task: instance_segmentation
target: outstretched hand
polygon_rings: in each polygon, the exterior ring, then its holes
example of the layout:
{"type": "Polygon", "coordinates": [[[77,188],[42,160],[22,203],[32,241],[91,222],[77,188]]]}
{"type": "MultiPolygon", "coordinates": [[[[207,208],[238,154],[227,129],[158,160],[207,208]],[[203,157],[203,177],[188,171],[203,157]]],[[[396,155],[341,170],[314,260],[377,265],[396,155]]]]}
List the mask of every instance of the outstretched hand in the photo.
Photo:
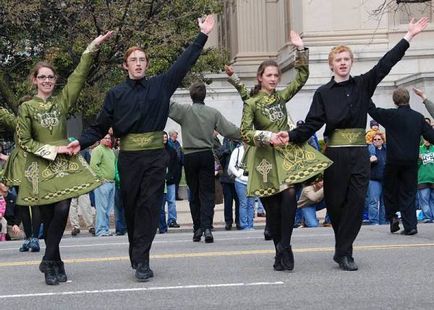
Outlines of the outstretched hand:
{"type": "Polygon", "coordinates": [[[304,49],[304,43],[302,39],[298,33],[292,30],[291,29],[290,36],[291,42],[297,49],[302,50],[304,49]]]}
{"type": "Polygon", "coordinates": [[[100,35],[93,40],[92,43],[93,44],[98,47],[99,46],[106,41],[113,35],[113,31],[109,31],[103,35],[100,35]]]}
{"type": "Polygon", "coordinates": [[[211,32],[213,28],[215,23],[213,15],[207,15],[206,17],[202,18],[198,18],[198,23],[201,32],[207,35],[211,32]]]}
{"type": "Polygon", "coordinates": [[[405,38],[409,41],[415,36],[421,32],[427,27],[429,22],[429,18],[427,17],[422,17],[416,23],[412,18],[408,25],[408,31],[406,35],[405,34],[405,38]]]}
{"type": "Polygon", "coordinates": [[[228,65],[226,65],[224,66],[225,72],[230,78],[234,73],[234,70],[232,66],[228,65]]]}
{"type": "Polygon", "coordinates": [[[421,90],[417,88],[413,88],[414,93],[422,99],[422,100],[426,100],[427,98],[424,92],[421,90]]]}
{"type": "Polygon", "coordinates": [[[71,142],[70,142],[67,147],[72,154],[75,155],[79,153],[81,149],[81,147],[78,140],[76,140],[71,142]]]}

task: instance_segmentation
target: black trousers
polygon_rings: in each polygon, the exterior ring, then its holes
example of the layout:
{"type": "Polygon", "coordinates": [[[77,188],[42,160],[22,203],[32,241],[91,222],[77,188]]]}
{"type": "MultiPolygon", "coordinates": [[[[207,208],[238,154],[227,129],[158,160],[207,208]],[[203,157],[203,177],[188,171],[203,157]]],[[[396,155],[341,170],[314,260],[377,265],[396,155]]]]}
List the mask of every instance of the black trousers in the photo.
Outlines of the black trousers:
{"type": "Polygon", "coordinates": [[[228,224],[232,225],[234,221],[233,216],[233,204],[235,201],[235,223],[238,228],[240,224],[239,219],[239,199],[236,192],[234,183],[222,182],[221,183],[223,189],[224,205],[224,215],[225,223],[228,224]]]}
{"type": "Polygon", "coordinates": [[[41,215],[42,222],[44,225],[44,239],[46,246],[45,252],[43,260],[52,261],[61,261],[59,246],[65,229],[69,213],[71,199],[67,199],[59,202],[48,205],[43,205],[39,206],[41,215]]]}
{"type": "Polygon", "coordinates": [[[415,202],[417,190],[418,167],[417,162],[404,164],[386,163],[384,174],[384,201],[386,212],[386,217],[390,220],[395,216],[397,211],[401,211],[401,219],[405,230],[416,229],[417,225],[416,208],[415,202]]]}
{"type": "Polygon", "coordinates": [[[213,221],[214,209],[215,182],[214,177],[214,157],[212,151],[203,151],[187,154],[184,157],[184,167],[187,184],[190,190],[190,199],[189,204],[193,222],[193,228],[195,231],[200,228],[205,229],[210,229],[213,221]]]}
{"type": "Polygon", "coordinates": [[[291,244],[291,239],[294,223],[297,206],[295,191],[295,188],[290,188],[271,196],[260,198],[266,211],[267,227],[273,238],[274,245],[276,246],[280,243],[283,248],[289,248],[291,244]]]}
{"type": "Polygon", "coordinates": [[[159,222],[161,203],[163,197],[166,171],[169,158],[165,149],[159,149],[157,150],[135,151],[121,151],[119,155],[118,166],[119,170],[121,195],[125,213],[129,244],[129,251],[130,261],[133,268],[139,263],[149,262],[149,254],[151,247],[159,222]]]}
{"type": "Polygon", "coordinates": [[[330,147],[326,149],[325,155],[335,163],[324,172],[324,192],[327,211],[330,217],[335,236],[335,256],[352,256],[353,250],[353,243],[356,238],[361,227],[370,173],[370,165],[367,147],[330,147]]]}

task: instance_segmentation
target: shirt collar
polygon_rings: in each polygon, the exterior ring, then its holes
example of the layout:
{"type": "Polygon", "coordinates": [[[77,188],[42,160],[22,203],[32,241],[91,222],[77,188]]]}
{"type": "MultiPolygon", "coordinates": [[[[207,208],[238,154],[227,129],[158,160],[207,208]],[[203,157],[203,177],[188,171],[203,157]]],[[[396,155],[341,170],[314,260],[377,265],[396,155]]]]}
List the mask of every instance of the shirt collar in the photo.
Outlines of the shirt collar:
{"type": "Polygon", "coordinates": [[[133,88],[134,87],[137,85],[141,85],[141,86],[145,87],[147,82],[147,78],[145,77],[141,79],[135,80],[131,79],[128,77],[127,76],[126,82],[129,86],[133,88]]]}
{"type": "Polygon", "coordinates": [[[339,82],[339,83],[335,81],[335,79],[333,76],[331,79],[325,86],[326,88],[331,89],[332,87],[339,86],[343,86],[354,83],[354,79],[351,75],[347,81],[339,82]]]}

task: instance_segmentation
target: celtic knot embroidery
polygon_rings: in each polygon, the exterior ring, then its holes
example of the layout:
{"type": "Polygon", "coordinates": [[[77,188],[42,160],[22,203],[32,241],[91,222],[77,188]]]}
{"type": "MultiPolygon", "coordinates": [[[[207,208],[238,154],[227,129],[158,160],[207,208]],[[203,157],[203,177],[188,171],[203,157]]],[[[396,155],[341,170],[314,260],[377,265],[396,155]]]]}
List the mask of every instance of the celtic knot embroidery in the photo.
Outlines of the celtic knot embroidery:
{"type": "Polygon", "coordinates": [[[265,183],[268,182],[268,176],[269,172],[272,170],[272,164],[265,159],[264,158],[256,168],[257,171],[262,175],[264,184],[265,183]]]}
{"type": "Polygon", "coordinates": [[[79,165],[78,164],[67,160],[63,158],[56,158],[56,160],[55,161],[50,163],[47,168],[42,171],[42,177],[44,178],[59,177],[61,178],[70,174],[70,172],[78,171],[79,167],[79,165]]]}
{"type": "Polygon", "coordinates": [[[349,132],[347,133],[343,133],[342,135],[346,140],[347,138],[348,143],[351,143],[355,142],[360,135],[362,133],[356,132],[358,133],[349,132]]]}
{"type": "Polygon", "coordinates": [[[32,162],[29,166],[25,171],[25,176],[32,185],[32,192],[37,195],[39,191],[38,192],[39,174],[39,167],[37,162],[32,162]]]}
{"type": "Polygon", "coordinates": [[[304,169],[306,161],[311,161],[315,159],[315,153],[308,151],[297,145],[291,144],[284,147],[276,149],[281,152],[283,156],[284,160],[282,165],[285,170],[288,171],[292,169],[304,169]]]}
{"type": "Polygon", "coordinates": [[[151,137],[132,137],[132,140],[137,144],[142,147],[145,146],[150,143],[151,139],[151,137]]]}
{"type": "Polygon", "coordinates": [[[55,110],[50,112],[36,113],[36,116],[40,123],[42,127],[47,128],[51,131],[53,128],[59,124],[59,117],[60,113],[57,111],[55,110]]]}
{"type": "Polygon", "coordinates": [[[263,114],[267,116],[269,120],[273,122],[282,120],[286,117],[286,113],[283,110],[282,106],[278,104],[270,106],[268,106],[266,105],[262,107],[262,110],[263,114]]]}

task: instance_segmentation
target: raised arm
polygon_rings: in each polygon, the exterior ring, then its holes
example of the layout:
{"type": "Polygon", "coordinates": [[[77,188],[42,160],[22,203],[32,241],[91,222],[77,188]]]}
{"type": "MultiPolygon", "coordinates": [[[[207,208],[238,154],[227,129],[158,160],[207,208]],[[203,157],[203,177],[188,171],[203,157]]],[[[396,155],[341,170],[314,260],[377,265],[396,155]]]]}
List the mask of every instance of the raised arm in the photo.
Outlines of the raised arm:
{"type": "Polygon", "coordinates": [[[232,66],[225,65],[225,71],[228,76],[228,82],[232,85],[233,85],[240,95],[243,102],[248,99],[250,98],[249,92],[247,88],[243,82],[242,84],[239,78],[235,72],[232,66]]]}
{"type": "Polygon", "coordinates": [[[409,47],[409,43],[412,39],[426,28],[428,24],[428,18],[423,17],[415,23],[413,18],[408,25],[408,31],[402,40],[401,40],[388,52],[387,52],[373,68],[365,74],[361,75],[363,81],[369,97],[372,96],[377,86],[391,70],[396,63],[400,61],[409,47]]]}
{"type": "Polygon", "coordinates": [[[212,30],[214,26],[214,18],[212,15],[208,15],[204,18],[199,18],[198,23],[200,30],[200,32],[193,43],[181,54],[173,65],[162,76],[167,86],[168,95],[171,96],[179,86],[185,76],[191,68],[196,62],[208,38],[208,35],[212,30]]]}
{"type": "Polygon", "coordinates": [[[423,103],[424,103],[427,110],[430,115],[434,118],[434,103],[428,99],[424,92],[422,90],[415,88],[413,88],[414,93],[421,98],[423,103]]]}
{"type": "Polygon", "coordinates": [[[291,42],[296,48],[296,55],[295,64],[296,76],[294,80],[289,83],[287,87],[283,90],[278,92],[279,96],[281,96],[284,101],[288,101],[303,87],[307,80],[309,76],[308,55],[308,49],[305,48],[303,41],[299,35],[299,34],[294,31],[291,31],[291,42]]]}
{"type": "Polygon", "coordinates": [[[110,31],[103,35],[100,35],[91,42],[83,53],[79,63],[75,69],[68,78],[67,82],[62,91],[60,97],[59,103],[63,112],[67,113],[72,105],[76,102],[81,91],[84,86],[90,70],[91,66],[93,62],[93,55],[98,49],[100,45],[111,37],[113,32],[110,31]]]}

